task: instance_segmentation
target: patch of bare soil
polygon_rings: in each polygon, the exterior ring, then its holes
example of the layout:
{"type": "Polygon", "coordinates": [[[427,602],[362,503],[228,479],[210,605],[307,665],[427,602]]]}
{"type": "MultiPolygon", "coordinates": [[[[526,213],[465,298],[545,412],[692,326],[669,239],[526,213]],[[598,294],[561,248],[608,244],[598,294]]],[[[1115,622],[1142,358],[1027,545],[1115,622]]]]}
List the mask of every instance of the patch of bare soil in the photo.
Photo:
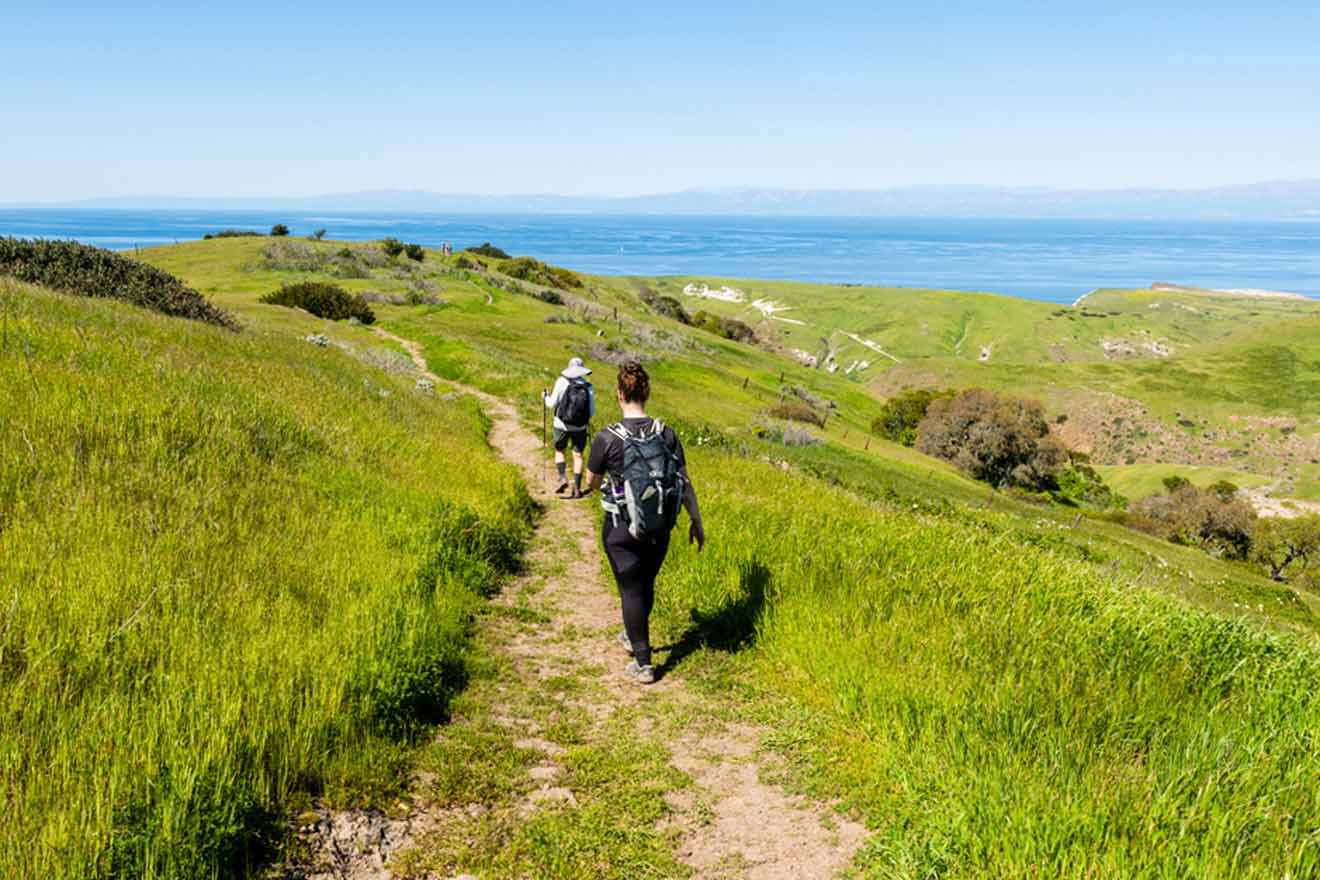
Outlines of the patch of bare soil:
{"type": "MultiPolygon", "coordinates": [[[[492,601],[511,607],[518,597],[550,621],[540,626],[512,626],[498,621],[482,631],[492,650],[505,654],[520,681],[497,687],[539,686],[571,669],[587,678],[585,686],[564,697],[564,704],[602,728],[622,710],[648,700],[648,712],[638,713],[637,736],[660,737],[674,767],[691,777],[692,786],[670,794],[672,810],[660,827],[674,843],[676,858],[700,878],[769,880],[831,877],[848,866],[866,834],[864,828],[826,806],[786,792],[765,778],[783,770],[778,760],[758,747],[764,731],[752,725],[721,722],[714,711],[702,711],[703,698],[685,685],[681,675],[671,674],[646,688],[621,674],[627,659],[616,638],[621,626],[617,595],[602,575],[597,533],[598,509],[592,500],[573,502],[557,498],[543,482],[543,451],[537,438],[523,428],[510,404],[474,389],[463,389],[481,400],[493,422],[490,441],[503,457],[522,468],[529,490],[546,507],[527,557],[527,570],[492,601]],[[670,714],[703,719],[676,736],[651,729],[654,717],[670,714]]],[[[361,812],[327,814],[303,828],[314,857],[300,876],[320,880],[384,880],[391,877],[390,861],[429,836],[456,826],[443,820],[455,810],[428,806],[420,783],[411,811],[397,819],[361,812]]],[[[574,805],[580,793],[561,784],[560,746],[551,741],[530,709],[512,700],[494,719],[514,737],[514,746],[540,752],[517,810],[522,814],[574,805]]],[[[422,376],[441,382],[428,370],[418,345],[377,328],[379,334],[405,348],[422,376]]]]}

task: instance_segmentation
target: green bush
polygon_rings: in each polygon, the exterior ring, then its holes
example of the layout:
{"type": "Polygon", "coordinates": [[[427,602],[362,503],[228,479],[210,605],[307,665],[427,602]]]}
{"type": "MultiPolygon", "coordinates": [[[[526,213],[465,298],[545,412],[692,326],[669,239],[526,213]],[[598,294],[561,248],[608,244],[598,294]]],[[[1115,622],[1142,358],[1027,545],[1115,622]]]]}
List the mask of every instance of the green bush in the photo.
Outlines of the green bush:
{"type": "Polygon", "coordinates": [[[692,319],[677,299],[667,296],[657,296],[651,303],[651,308],[656,314],[679,322],[686,325],[692,324],[692,319]]]}
{"type": "Polygon", "coordinates": [[[67,293],[94,298],[118,299],[172,316],[205,322],[237,330],[239,325],[230,315],[168,273],[111,251],[74,242],[0,238],[0,274],[67,293]]]}
{"type": "Polygon", "coordinates": [[[879,415],[872,422],[872,433],[908,447],[915,445],[917,435],[917,427],[925,417],[930,405],[934,400],[953,396],[954,390],[940,390],[914,389],[902,392],[886,400],[879,415]]]}
{"type": "Polygon", "coordinates": [[[1057,488],[1053,494],[1055,500],[1071,505],[1101,509],[1114,508],[1121,508],[1127,501],[1105,484],[1099,473],[1087,463],[1074,457],[1073,462],[1056,476],[1057,488]]]}
{"type": "Polygon", "coordinates": [[[290,232],[288,225],[282,224],[275,224],[271,229],[269,234],[273,237],[279,237],[288,236],[290,232]]]}
{"type": "Polygon", "coordinates": [[[691,318],[690,323],[694,326],[716,335],[735,341],[750,343],[755,342],[755,332],[751,326],[737,319],[722,317],[702,310],[695,313],[691,318]]]}
{"type": "Polygon", "coordinates": [[[574,273],[566,269],[551,266],[530,257],[521,257],[508,260],[499,266],[499,271],[507,276],[521,280],[565,290],[584,286],[581,279],[574,273]]]}
{"type": "Polygon", "coordinates": [[[407,257],[415,261],[420,262],[425,259],[425,253],[424,249],[420,244],[410,243],[404,246],[404,251],[407,257]]]}
{"type": "Polygon", "coordinates": [[[397,257],[403,253],[405,249],[404,243],[397,239],[392,237],[388,237],[382,240],[381,245],[382,249],[387,256],[391,258],[397,257]]]}
{"type": "Polygon", "coordinates": [[[262,237],[262,233],[250,230],[226,229],[216,233],[206,233],[203,237],[204,240],[208,240],[241,237],[262,237]]]}
{"type": "Polygon", "coordinates": [[[285,286],[262,297],[261,302],[302,309],[318,317],[330,320],[342,320],[354,318],[365,324],[374,324],[375,315],[366,301],[361,295],[352,294],[337,285],[321,282],[308,281],[285,286]]]}
{"type": "Polygon", "coordinates": [[[502,249],[494,246],[489,242],[486,242],[481,245],[469,247],[465,249],[468,252],[492,258],[504,260],[510,259],[510,255],[502,249]]]}

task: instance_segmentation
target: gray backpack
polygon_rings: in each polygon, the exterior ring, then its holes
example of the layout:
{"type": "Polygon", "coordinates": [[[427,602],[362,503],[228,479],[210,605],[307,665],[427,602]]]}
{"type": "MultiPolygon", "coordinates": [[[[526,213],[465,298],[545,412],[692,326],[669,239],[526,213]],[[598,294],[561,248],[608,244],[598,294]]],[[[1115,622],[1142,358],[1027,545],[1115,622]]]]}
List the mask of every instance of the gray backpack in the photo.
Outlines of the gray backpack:
{"type": "Polygon", "coordinates": [[[657,418],[651,427],[633,435],[621,422],[610,426],[606,429],[619,438],[623,446],[623,466],[619,485],[612,478],[609,491],[602,495],[602,506],[615,517],[616,525],[621,519],[627,522],[630,533],[635,539],[653,541],[667,536],[674,526],[686,493],[686,487],[677,456],[664,441],[664,424],[657,418]]]}

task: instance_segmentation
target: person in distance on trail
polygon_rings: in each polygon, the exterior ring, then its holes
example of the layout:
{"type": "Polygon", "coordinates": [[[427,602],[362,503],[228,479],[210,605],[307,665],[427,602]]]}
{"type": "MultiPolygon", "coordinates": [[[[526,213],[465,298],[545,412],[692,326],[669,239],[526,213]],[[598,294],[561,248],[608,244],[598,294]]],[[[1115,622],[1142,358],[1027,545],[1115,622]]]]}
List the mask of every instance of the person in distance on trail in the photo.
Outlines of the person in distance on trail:
{"type": "Polygon", "coordinates": [[[573,357],[556,381],[551,392],[543,395],[544,406],[554,411],[553,430],[553,441],[555,464],[560,483],[556,490],[556,494],[563,494],[567,488],[565,449],[572,443],[574,486],[570,498],[581,497],[583,454],[587,441],[590,421],[595,413],[594,389],[587,377],[592,371],[585,367],[581,358],[573,357]]]}
{"type": "Polygon", "coordinates": [[[624,631],[618,638],[633,658],[624,671],[643,685],[656,681],[649,636],[649,618],[653,604],[656,578],[667,554],[671,531],[677,521],[679,508],[686,508],[690,520],[689,541],[704,549],[705,536],[696,494],[689,479],[682,444],[673,429],[647,415],[644,408],[650,393],[650,378],[640,363],[628,362],[619,367],[617,394],[624,418],[595,436],[588,459],[588,495],[608,479],[601,494],[605,514],[602,532],[603,547],[620,592],[624,631]]]}

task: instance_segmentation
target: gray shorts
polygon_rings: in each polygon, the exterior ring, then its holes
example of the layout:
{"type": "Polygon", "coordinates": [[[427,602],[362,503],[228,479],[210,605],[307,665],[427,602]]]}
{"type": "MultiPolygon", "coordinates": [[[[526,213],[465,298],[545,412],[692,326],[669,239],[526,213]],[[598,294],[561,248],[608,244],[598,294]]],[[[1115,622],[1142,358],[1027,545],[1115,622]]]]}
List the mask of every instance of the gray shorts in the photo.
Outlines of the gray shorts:
{"type": "Polygon", "coordinates": [[[559,428],[554,428],[553,435],[553,448],[558,451],[563,451],[571,440],[574,451],[581,453],[585,449],[588,433],[586,429],[574,430],[567,430],[559,428]]]}

